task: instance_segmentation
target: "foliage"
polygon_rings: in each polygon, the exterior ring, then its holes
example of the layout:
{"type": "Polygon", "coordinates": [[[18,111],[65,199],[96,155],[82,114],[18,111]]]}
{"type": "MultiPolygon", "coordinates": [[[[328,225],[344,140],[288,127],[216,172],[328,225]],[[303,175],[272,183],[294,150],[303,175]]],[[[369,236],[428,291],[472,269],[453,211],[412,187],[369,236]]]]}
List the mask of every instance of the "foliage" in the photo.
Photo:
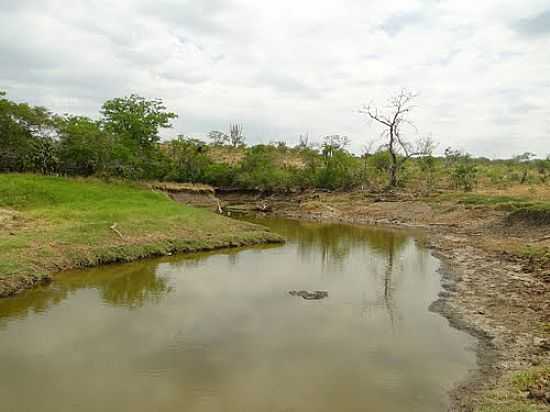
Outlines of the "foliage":
{"type": "Polygon", "coordinates": [[[237,178],[237,184],[242,187],[247,189],[274,190],[283,188],[283,178],[284,172],[275,165],[275,147],[267,145],[258,145],[248,149],[245,157],[241,164],[237,178]]]}
{"type": "Polygon", "coordinates": [[[44,107],[34,107],[25,103],[18,104],[7,99],[4,92],[0,92],[0,170],[7,171],[19,171],[30,170],[36,172],[47,173],[54,170],[56,165],[56,157],[54,144],[50,137],[52,129],[52,116],[44,107]]]}
{"type": "Polygon", "coordinates": [[[468,192],[472,191],[475,186],[478,182],[478,175],[479,171],[478,167],[472,159],[470,155],[457,150],[447,148],[445,151],[445,159],[446,167],[451,170],[450,179],[455,189],[459,189],[468,192]]]}
{"type": "Polygon", "coordinates": [[[453,184],[456,189],[460,189],[467,192],[472,191],[477,182],[478,174],[478,170],[476,165],[472,163],[465,162],[457,164],[452,170],[451,175],[451,180],[453,184]]]}
{"type": "Polygon", "coordinates": [[[220,131],[213,130],[208,133],[208,137],[213,145],[225,145],[229,143],[230,139],[228,135],[220,131]]]}
{"type": "Polygon", "coordinates": [[[118,136],[127,144],[136,146],[143,149],[149,148],[160,141],[158,133],[160,128],[167,128],[171,127],[171,120],[177,118],[176,114],[171,112],[167,112],[166,108],[161,100],[157,99],[149,100],[134,94],[127,97],[117,98],[105,102],[102,107],[101,112],[105,129],[118,136]]]}
{"type": "Polygon", "coordinates": [[[57,124],[59,137],[59,148],[58,152],[61,168],[66,174],[74,175],[89,176],[96,174],[106,174],[113,156],[115,141],[114,136],[102,128],[100,123],[83,116],[66,116],[57,120],[57,124]]]}
{"type": "Polygon", "coordinates": [[[322,166],[318,172],[318,178],[317,185],[322,188],[331,189],[351,189],[356,183],[355,177],[356,167],[358,164],[350,153],[346,151],[345,147],[350,143],[348,137],[337,135],[332,135],[324,138],[321,148],[322,162],[322,166]]]}
{"type": "MultiPolygon", "coordinates": [[[[532,154],[527,152],[512,159],[491,160],[484,158],[475,158],[459,150],[447,148],[443,157],[436,157],[431,152],[433,145],[430,139],[412,143],[404,140],[399,124],[394,125],[394,146],[391,151],[387,142],[373,153],[369,148],[363,156],[356,156],[348,150],[349,138],[337,134],[323,137],[320,144],[313,144],[308,134],[302,135],[298,145],[290,148],[283,138],[266,145],[245,146],[242,124],[232,124],[227,132],[213,131],[209,133],[209,144],[182,135],[161,143],[159,134],[161,129],[169,126],[176,115],[167,111],[161,100],[149,100],[136,95],[108,100],[103,106],[99,120],[81,116],[68,115],[60,116],[54,115],[44,108],[11,101],[0,91],[0,171],[132,179],[204,183],[219,186],[272,191],[303,190],[318,188],[332,190],[372,189],[377,190],[397,185],[404,189],[427,192],[443,189],[470,191],[477,187],[505,188],[512,184],[523,184],[526,190],[531,190],[532,184],[550,184],[550,159],[534,159],[532,154]]],[[[372,110],[371,114],[384,121],[383,113],[372,110]]],[[[406,104],[399,110],[406,110],[406,104]]]]}
{"type": "Polygon", "coordinates": [[[170,169],[165,179],[181,182],[196,182],[203,181],[210,163],[207,153],[208,148],[204,142],[196,139],[187,138],[181,135],[177,139],[173,140],[166,144],[166,151],[170,161],[170,169]]]}

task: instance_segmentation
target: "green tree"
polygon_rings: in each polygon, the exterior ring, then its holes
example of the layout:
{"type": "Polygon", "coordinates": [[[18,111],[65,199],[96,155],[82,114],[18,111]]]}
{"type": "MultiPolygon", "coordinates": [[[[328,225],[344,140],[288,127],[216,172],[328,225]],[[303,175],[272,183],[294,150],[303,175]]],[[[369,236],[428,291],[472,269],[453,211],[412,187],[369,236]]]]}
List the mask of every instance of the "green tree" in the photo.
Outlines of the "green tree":
{"type": "Polygon", "coordinates": [[[323,143],[321,147],[321,154],[323,163],[323,167],[319,170],[318,181],[319,186],[328,189],[348,189],[356,184],[355,177],[355,170],[356,163],[354,157],[344,148],[349,144],[349,140],[346,136],[336,135],[331,135],[323,138],[323,143]]]}
{"type": "Polygon", "coordinates": [[[25,103],[16,103],[7,99],[5,92],[0,91],[0,169],[7,171],[33,171],[47,173],[55,169],[56,147],[53,137],[54,131],[51,113],[43,107],[35,107],[25,103]]]}
{"type": "Polygon", "coordinates": [[[213,130],[208,133],[208,137],[213,145],[217,145],[222,146],[228,144],[230,140],[229,136],[221,131],[213,130]]]}
{"type": "Polygon", "coordinates": [[[114,158],[113,153],[114,139],[112,134],[103,129],[101,123],[82,116],[76,116],[68,115],[57,120],[57,124],[59,139],[59,154],[62,171],[68,174],[81,175],[87,176],[95,174],[106,174],[114,158]]]}
{"type": "Polygon", "coordinates": [[[207,169],[211,162],[207,154],[208,147],[205,143],[199,140],[185,137],[186,136],[178,136],[178,138],[167,143],[166,146],[166,152],[172,163],[171,169],[167,177],[168,179],[183,182],[199,182],[204,179],[207,169]]]}
{"type": "Polygon", "coordinates": [[[269,145],[257,145],[247,149],[246,154],[241,164],[237,177],[237,183],[243,187],[248,189],[269,190],[279,189],[286,186],[286,177],[284,171],[276,165],[276,148],[269,145]]]}
{"type": "Polygon", "coordinates": [[[171,120],[177,118],[177,114],[166,111],[166,107],[160,99],[153,99],[149,100],[137,95],[133,94],[127,97],[117,98],[108,101],[103,104],[101,111],[103,117],[102,121],[106,129],[120,138],[127,144],[133,145],[143,150],[149,149],[160,141],[159,129],[172,127],[171,120]]]}
{"type": "Polygon", "coordinates": [[[521,167],[522,171],[521,179],[520,180],[520,184],[522,184],[526,183],[528,177],[530,161],[536,156],[534,153],[529,152],[525,152],[525,153],[518,155],[514,156],[512,160],[521,167]]]}

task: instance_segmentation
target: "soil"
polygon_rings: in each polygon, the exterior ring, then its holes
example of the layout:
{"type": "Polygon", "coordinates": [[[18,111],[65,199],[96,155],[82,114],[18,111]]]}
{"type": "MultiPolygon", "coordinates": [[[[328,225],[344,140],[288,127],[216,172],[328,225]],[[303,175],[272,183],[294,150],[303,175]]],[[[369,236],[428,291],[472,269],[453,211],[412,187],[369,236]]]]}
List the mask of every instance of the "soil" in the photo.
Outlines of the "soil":
{"type": "MultiPolygon", "coordinates": [[[[300,194],[268,195],[232,192],[220,194],[224,210],[247,211],[268,210],[277,215],[299,219],[358,224],[379,224],[423,228],[428,234],[426,243],[443,262],[442,272],[443,292],[430,309],[445,316],[453,326],[467,331],[479,339],[477,351],[480,369],[451,391],[452,411],[473,411],[487,392],[499,386],[500,380],[509,372],[520,371],[535,365],[547,364],[550,360],[550,261],[523,252],[527,247],[550,250],[550,226],[518,221],[512,224],[507,218],[508,213],[489,207],[469,207],[453,202],[432,202],[413,198],[409,195],[395,194],[309,192],[300,194]]],[[[550,391],[550,387],[544,387],[542,391],[550,391]]]]}

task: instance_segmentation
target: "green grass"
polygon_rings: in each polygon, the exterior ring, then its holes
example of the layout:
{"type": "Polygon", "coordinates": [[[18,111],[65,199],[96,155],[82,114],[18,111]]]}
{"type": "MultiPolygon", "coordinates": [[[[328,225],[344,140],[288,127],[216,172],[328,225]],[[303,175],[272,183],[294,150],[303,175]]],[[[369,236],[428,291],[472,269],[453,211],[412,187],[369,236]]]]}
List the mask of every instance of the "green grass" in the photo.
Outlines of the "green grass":
{"type": "Polygon", "coordinates": [[[531,386],[542,380],[547,380],[550,376],[550,366],[545,365],[529,368],[523,371],[514,373],[504,378],[498,388],[485,394],[478,407],[475,412],[533,412],[548,411],[548,405],[543,402],[531,400],[526,398],[525,394],[531,386]]]}
{"type": "Polygon", "coordinates": [[[438,196],[438,200],[454,201],[467,207],[490,207],[499,210],[510,212],[508,219],[509,223],[519,222],[533,224],[550,224],[550,201],[533,200],[518,196],[498,196],[470,193],[451,193],[438,196]]]}
{"type": "Polygon", "coordinates": [[[108,183],[93,179],[71,179],[23,174],[0,174],[0,277],[39,274],[49,274],[59,270],[119,261],[131,261],[142,257],[160,255],[182,251],[193,251],[280,241],[280,237],[259,226],[226,218],[204,210],[181,205],[169,199],[166,195],[138,185],[120,182],[108,183]],[[113,224],[122,233],[123,239],[111,228],[113,224]]]}

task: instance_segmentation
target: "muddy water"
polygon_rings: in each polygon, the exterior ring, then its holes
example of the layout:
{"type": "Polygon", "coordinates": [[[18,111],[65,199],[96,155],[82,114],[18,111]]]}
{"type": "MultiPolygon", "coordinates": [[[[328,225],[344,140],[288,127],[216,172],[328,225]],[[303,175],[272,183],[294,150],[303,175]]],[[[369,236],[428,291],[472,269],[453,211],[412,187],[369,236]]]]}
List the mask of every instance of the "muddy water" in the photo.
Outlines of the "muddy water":
{"type": "Polygon", "coordinates": [[[175,411],[280,412],[301,411],[444,411],[447,404],[446,391],[475,367],[474,339],[448,326],[447,320],[427,310],[439,291],[438,261],[416,244],[410,234],[370,228],[268,220],[262,222],[289,239],[284,246],[170,258],[69,273],[49,287],[31,291],[20,297],[0,301],[0,410],[22,412],[128,411],[137,412],[175,411]],[[288,290],[327,290],[329,298],[311,302],[288,294],[288,290]]]}

